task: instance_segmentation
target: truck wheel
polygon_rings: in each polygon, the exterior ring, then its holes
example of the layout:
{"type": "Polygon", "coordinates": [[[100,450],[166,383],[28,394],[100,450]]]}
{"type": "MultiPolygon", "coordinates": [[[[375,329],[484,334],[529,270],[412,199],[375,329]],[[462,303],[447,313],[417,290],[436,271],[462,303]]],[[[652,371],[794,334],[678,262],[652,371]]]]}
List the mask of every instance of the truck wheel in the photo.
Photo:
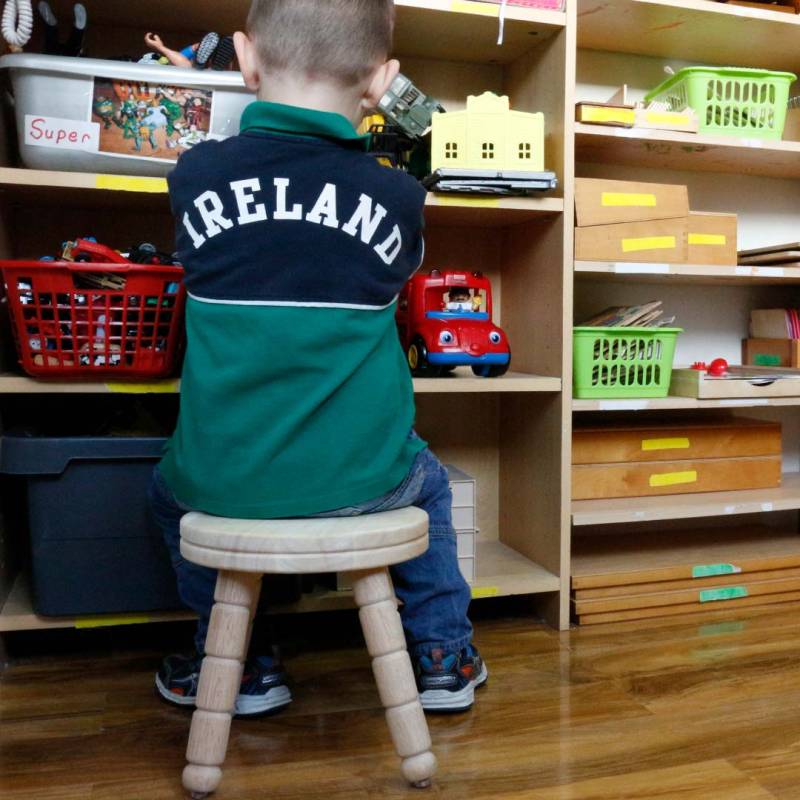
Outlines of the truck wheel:
{"type": "Polygon", "coordinates": [[[476,365],[472,366],[472,370],[475,375],[481,377],[492,378],[504,375],[507,372],[509,364],[503,365],[476,365]]]}
{"type": "Polygon", "coordinates": [[[416,337],[408,348],[407,355],[408,364],[413,376],[418,377],[438,377],[441,373],[441,369],[429,363],[428,358],[427,348],[422,337],[416,337]]]}

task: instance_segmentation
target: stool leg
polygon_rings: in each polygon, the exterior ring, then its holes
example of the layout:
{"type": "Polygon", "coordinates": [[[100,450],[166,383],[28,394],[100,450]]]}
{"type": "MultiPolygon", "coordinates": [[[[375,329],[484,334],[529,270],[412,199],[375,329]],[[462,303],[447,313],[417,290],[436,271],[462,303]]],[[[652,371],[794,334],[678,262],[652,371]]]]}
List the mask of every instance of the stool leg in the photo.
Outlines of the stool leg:
{"type": "Polygon", "coordinates": [[[220,571],[215,590],[215,602],[211,615],[199,681],[196,708],[193,715],[186,755],[188,763],[183,772],[183,785],[196,800],[215,790],[219,784],[222,774],[221,766],[225,760],[231,721],[239,689],[251,631],[252,622],[260,591],[261,574],[220,571]]]}
{"type": "Polygon", "coordinates": [[[436,769],[436,759],[431,750],[431,741],[426,720],[419,698],[390,576],[386,568],[353,573],[353,590],[368,651],[371,657],[374,675],[396,751],[402,760],[401,771],[406,780],[416,788],[425,788],[431,785],[431,779],[436,769]]]}

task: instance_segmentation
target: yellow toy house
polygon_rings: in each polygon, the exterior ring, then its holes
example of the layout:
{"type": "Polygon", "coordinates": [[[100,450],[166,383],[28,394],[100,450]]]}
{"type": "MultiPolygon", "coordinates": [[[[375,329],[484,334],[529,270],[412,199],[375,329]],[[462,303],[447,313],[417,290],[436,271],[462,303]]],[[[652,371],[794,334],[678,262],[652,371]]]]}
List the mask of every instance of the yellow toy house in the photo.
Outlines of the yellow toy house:
{"type": "Polygon", "coordinates": [[[466,110],[446,113],[437,112],[432,115],[431,170],[443,168],[544,171],[544,116],[541,112],[529,113],[510,110],[509,97],[486,92],[479,96],[468,96],[466,110]]]}

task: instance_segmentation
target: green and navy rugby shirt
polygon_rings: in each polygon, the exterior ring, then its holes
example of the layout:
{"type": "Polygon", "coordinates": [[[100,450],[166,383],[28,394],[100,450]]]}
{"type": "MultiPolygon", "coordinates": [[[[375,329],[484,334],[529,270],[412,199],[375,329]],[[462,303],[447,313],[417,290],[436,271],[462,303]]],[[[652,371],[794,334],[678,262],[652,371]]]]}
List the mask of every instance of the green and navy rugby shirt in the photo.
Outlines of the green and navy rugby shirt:
{"type": "Polygon", "coordinates": [[[186,271],[188,344],[183,373],[179,420],[160,467],[179,502],[214,515],[249,518],[301,516],[365,502],[390,490],[403,480],[423,442],[408,438],[414,416],[413,388],[394,322],[397,294],[422,261],[424,189],[408,175],[381,166],[365,152],[367,142],[342,115],[256,101],[244,111],[240,135],[221,141],[208,141],[184,153],[168,180],[177,227],[177,251],[186,271]]]}

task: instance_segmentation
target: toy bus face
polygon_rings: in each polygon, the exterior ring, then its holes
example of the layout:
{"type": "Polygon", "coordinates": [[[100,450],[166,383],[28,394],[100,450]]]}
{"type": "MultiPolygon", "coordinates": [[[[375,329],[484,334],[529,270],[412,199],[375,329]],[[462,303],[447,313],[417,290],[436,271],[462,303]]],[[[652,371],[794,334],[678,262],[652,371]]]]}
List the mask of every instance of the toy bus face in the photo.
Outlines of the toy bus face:
{"type": "Polygon", "coordinates": [[[434,271],[430,274],[416,275],[406,284],[399,298],[396,319],[401,341],[405,350],[415,341],[423,339],[429,364],[447,367],[467,365],[500,365],[509,363],[510,351],[505,333],[491,321],[492,308],[491,287],[489,280],[482,276],[464,272],[447,271],[443,272],[434,271]],[[464,300],[451,300],[451,292],[461,288],[464,300]]]}

